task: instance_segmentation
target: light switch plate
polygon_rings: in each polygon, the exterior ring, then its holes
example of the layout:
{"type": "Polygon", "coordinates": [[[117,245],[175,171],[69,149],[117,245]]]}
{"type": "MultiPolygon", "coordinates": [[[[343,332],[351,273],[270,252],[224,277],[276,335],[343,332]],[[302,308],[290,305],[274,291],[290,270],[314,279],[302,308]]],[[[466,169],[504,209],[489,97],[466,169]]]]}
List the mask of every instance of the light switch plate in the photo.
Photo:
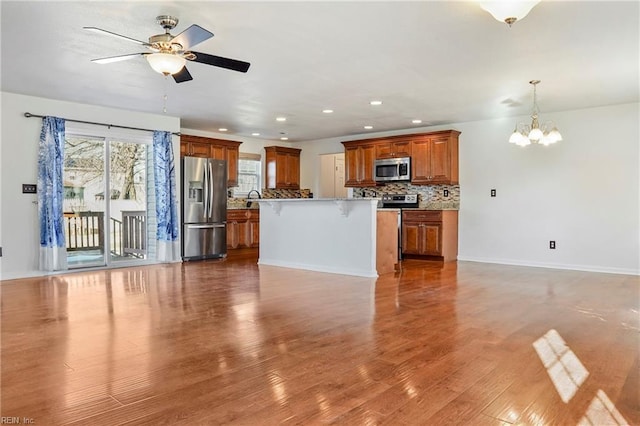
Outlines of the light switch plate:
{"type": "Polygon", "coordinates": [[[22,193],[27,194],[36,194],[37,192],[37,185],[35,184],[22,184],[22,193]]]}

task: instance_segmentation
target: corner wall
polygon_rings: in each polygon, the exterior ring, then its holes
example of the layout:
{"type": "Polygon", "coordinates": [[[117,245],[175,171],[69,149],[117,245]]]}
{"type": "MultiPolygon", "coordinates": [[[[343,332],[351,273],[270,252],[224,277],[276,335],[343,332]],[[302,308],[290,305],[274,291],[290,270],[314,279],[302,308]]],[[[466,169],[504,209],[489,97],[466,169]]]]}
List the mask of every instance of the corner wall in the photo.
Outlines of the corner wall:
{"type": "Polygon", "coordinates": [[[542,119],[554,119],[565,140],[548,147],[533,145],[521,148],[507,142],[516,121],[531,121],[528,116],[447,125],[392,132],[358,135],[299,143],[295,146],[301,149],[301,185],[317,191],[319,183],[320,154],[343,152],[342,141],[391,135],[453,129],[460,130],[460,181],[459,260],[630,274],[640,274],[640,134],[639,125],[640,103],[628,104],[554,113],[542,113],[542,119]],[[556,241],[556,250],[549,250],[549,240],[556,241]],[[498,190],[495,198],[490,197],[490,189],[498,190]]]}
{"type": "MultiPolygon", "coordinates": [[[[180,131],[180,119],[176,117],[135,112],[53,100],[1,92],[1,102],[0,177],[0,245],[3,251],[0,261],[0,279],[5,280],[47,274],[38,269],[39,240],[38,208],[36,203],[38,195],[22,194],[21,183],[37,183],[38,149],[42,120],[37,118],[27,118],[22,115],[26,112],[41,115],[51,115],[65,118],[176,132],[180,131]]],[[[173,139],[175,159],[179,158],[179,137],[173,139]]],[[[175,173],[179,176],[179,162],[175,173]]]]}

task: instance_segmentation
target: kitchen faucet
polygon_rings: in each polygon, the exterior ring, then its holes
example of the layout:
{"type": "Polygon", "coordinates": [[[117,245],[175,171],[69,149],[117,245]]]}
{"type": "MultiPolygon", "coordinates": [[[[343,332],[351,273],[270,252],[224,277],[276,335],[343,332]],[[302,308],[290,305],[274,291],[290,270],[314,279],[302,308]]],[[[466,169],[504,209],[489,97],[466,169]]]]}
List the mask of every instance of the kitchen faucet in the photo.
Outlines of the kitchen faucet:
{"type": "Polygon", "coordinates": [[[254,189],[254,190],[249,191],[247,195],[247,200],[246,207],[248,208],[250,207],[252,203],[251,199],[251,195],[254,191],[258,196],[258,200],[262,198],[260,192],[254,189]]]}

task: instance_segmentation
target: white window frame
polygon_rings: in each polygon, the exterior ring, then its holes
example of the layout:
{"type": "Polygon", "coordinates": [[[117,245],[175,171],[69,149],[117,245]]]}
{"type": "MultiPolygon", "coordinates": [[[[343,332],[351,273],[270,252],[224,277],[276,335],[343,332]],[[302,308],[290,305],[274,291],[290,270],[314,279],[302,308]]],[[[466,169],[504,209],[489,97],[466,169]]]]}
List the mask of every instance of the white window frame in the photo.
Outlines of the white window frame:
{"type": "MultiPolygon", "coordinates": [[[[259,154],[247,153],[239,152],[238,179],[238,183],[240,183],[242,174],[243,175],[257,176],[257,188],[252,188],[262,193],[262,181],[263,183],[262,170],[263,166],[262,161],[262,156],[259,154]],[[257,168],[258,171],[257,174],[242,173],[240,165],[240,160],[257,161],[259,164],[257,168]]],[[[234,188],[234,197],[246,197],[249,191],[241,191],[239,187],[234,188]]]]}

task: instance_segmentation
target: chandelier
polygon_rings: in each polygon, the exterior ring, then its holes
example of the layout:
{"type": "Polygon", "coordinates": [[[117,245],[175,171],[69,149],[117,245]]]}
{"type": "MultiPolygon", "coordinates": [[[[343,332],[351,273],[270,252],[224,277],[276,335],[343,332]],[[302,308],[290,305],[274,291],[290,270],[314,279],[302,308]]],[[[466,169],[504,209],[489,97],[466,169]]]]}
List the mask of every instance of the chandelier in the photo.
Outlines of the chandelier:
{"type": "Polygon", "coordinates": [[[561,134],[552,122],[548,122],[540,126],[538,114],[539,112],[537,101],[536,87],[540,80],[531,80],[529,83],[533,85],[533,107],[531,117],[532,121],[530,125],[525,123],[517,123],[515,127],[514,131],[508,141],[522,147],[535,143],[541,144],[547,146],[562,140],[561,134]]]}
{"type": "Polygon", "coordinates": [[[491,14],[496,20],[507,23],[511,27],[512,24],[526,16],[534,6],[540,2],[540,0],[514,0],[506,1],[480,1],[480,7],[491,14]]]}

